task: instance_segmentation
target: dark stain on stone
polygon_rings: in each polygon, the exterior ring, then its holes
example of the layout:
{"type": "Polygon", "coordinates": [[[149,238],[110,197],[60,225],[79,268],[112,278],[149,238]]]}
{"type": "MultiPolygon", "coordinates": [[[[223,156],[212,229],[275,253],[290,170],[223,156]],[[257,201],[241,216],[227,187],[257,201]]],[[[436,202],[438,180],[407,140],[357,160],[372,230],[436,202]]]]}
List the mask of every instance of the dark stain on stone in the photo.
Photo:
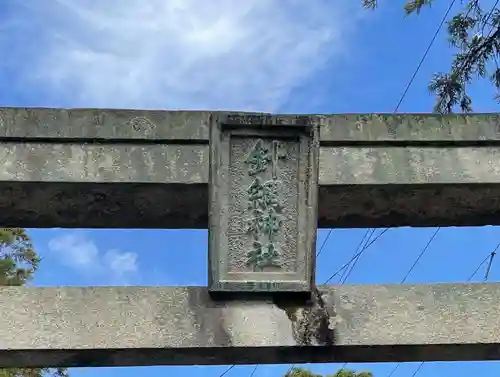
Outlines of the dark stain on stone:
{"type": "Polygon", "coordinates": [[[196,334],[196,338],[204,338],[198,340],[198,344],[207,344],[206,338],[213,338],[217,346],[222,347],[233,347],[232,340],[230,333],[227,331],[227,327],[224,322],[224,317],[222,309],[226,306],[223,301],[219,302],[213,301],[207,290],[194,287],[188,288],[188,304],[191,312],[194,313],[194,319],[198,330],[196,334]],[[211,310],[206,310],[207,306],[211,308],[211,310]]]}
{"type": "Polygon", "coordinates": [[[331,326],[331,321],[335,319],[335,313],[334,308],[325,304],[322,294],[315,288],[310,296],[309,300],[301,302],[296,300],[284,299],[277,295],[273,300],[275,305],[284,311],[291,322],[292,330],[294,339],[299,346],[311,346],[315,345],[324,346],[331,346],[335,344],[335,331],[331,326]]]}
{"type": "Polygon", "coordinates": [[[401,119],[398,117],[387,117],[385,120],[387,126],[387,130],[389,134],[394,135],[396,134],[397,129],[401,122],[401,119]]]}

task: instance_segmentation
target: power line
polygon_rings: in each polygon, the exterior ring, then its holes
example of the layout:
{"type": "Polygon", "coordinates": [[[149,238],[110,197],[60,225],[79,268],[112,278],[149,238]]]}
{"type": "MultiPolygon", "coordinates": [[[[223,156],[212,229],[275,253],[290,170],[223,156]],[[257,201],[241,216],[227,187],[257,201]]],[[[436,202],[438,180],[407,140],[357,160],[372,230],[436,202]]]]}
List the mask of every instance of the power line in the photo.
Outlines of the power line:
{"type": "Polygon", "coordinates": [[[398,369],[401,364],[399,362],[393,369],[388,376],[388,377],[392,377],[392,376],[397,369],[398,369]]]}
{"type": "Polygon", "coordinates": [[[486,281],[488,279],[492,264],[494,258],[497,252],[493,251],[490,256],[489,262],[486,270],[484,280],[482,281],[486,281]]]}
{"type": "Polygon", "coordinates": [[[225,370],[219,377],[222,377],[226,375],[229,371],[235,367],[235,364],[232,365],[225,370]]]}
{"type": "MultiPolygon", "coordinates": [[[[405,283],[407,278],[408,278],[411,273],[423,256],[427,251],[429,247],[434,240],[441,228],[442,227],[438,227],[434,233],[432,235],[429,240],[416,259],[404,277],[401,281],[401,284],[405,283]]],[[[392,376],[402,363],[398,363],[391,371],[387,377],[392,377],[392,376]]]]}
{"type": "MultiPolygon", "coordinates": [[[[430,42],[417,66],[404,91],[394,110],[395,114],[397,112],[421,68],[431,49],[437,37],[448,17],[448,16],[456,2],[456,0],[452,0],[447,10],[441,20],[430,42]]],[[[441,227],[438,227],[436,231],[415,261],[401,282],[405,282],[408,277],[412,271],[418,263],[420,259],[425,253],[439,231],[441,227]]],[[[400,364],[399,362],[394,369],[391,371],[388,377],[392,377],[393,373],[399,368],[400,364]]],[[[423,364],[421,364],[417,369],[416,374],[423,364]]]]}
{"type": "MultiPolygon", "coordinates": [[[[452,0],[438,27],[431,40],[405,89],[394,111],[396,113],[398,110],[416,77],[438,35],[456,1],[457,0],[452,0]]],[[[362,251],[354,255],[352,259],[340,269],[343,270],[348,267],[353,260],[355,260],[345,278],[342,274],[340,281],[344,278],[344,283],[347,279],[347,277],[353,269],[364,251],[384,233],[389,229],[387,227],[373,242],[363,248],[362,251]]],[[[403,281],[407,278],[422,256],[441,228],[439,227],[429,242],[408,272],[403,281]]],[[[328,282],[336,276],[340,270],[339,270],[330,277],[327,281],[328,282]]],[[[368,229],[360,243],[361,245],[368,232],[368,229]]],[[[375,229],[374,228],[370,237],[374,234],[375,229]]]]}
{"type": "MultiPolygon", "coordinates": [[[[404,91],[394,111],[397,112],[415,79],[430,51],[451,10],[456,2],[456,0],[452,0],[437,29],[417,66],[404,91]]],[[[330,282],[340,271],[344,271],[340,279],[343,285],[363,253],[367,249],[383,235],[390,228],[386,228],[368,244],[368,241],[374,233],[375,229],[373,230],[361,251],[357,253],[344,265],[329,278],[324,284],[330,282]],[[345,269],[349,268],[352,261],[355,261],[345,276],[344,275],[345,269]]],[[[408,277],[428,248],[441,228],[439,226],[427,244],[408,271],[402,281],[405,282],[408,277]]],[[[471,279],[475,274],[486,261],[490,257],[490,261],[485,276],[485,280],[487,279],[496,250],[500,247],[500,242],[496,249],[486,257],[486,258],[478,267],[471,276],[471,279]]],[[[330,229],[320,248],[316,256],[317,257],[321,254],[328,240],[332,233],[333,229],[330,229]]],[[[500,0],[497,0],[490,12],[486,21],[489,20],[494,9],[500,0]]],[[[424,363],[422,362],[412,376],[413,377],[419,372],[424,363]]],[[[253,377],[259,365],[257,363],[249,377],[253,377]]],[[[219,376],[222,377],[236,365],[232,365],[224,372],[219,376]]],[[[388,377],[392,377],[393,373],[396,371],[400,364],[398,364],[391,372],[388,377]]],[[[359,244],[362,244],[368,233],[369,228],[359,244]]],[[[288,371],[287,374],[295,367],[295,363],[288,371]]],[[[343,369],[348,363],[344,363],[343,369]]],[[[361,247],[358,245],[357,251],[361,247]]]]}
{"type": "MultiPolygon", "coordinates": [[[[472,45],[471,45],[468,50],[467,54],[467,58],[463,60],[461,65],[458,71],[459,76],[463,71],[466,65],[466,63],[468,63],[470,59],[473,55],[472,53],[474,49],[472,45]]],[[[493,6],[488,13],[488,15],[485,21],[484,21],[481,33],[484,31],[484,28],[489,20],[500,0],[497,0],[493,6]]],[[[488,36],[484,39],[488,39],[492,36],[491,32],[493,31],[494,27],[492,27],[488,33],[488,36]]],[[[470,13],[472,9],[472,7],[470,7],[467,12],[465,16],[466,19],[470,13]]],[[[476,52],[479,52],[484,45],[477,49],[476,48],[476,52]]],[[[498,30],[493,34],[500,32],[500,29],[496,29],[498,30]]],[[[481,34],[481,38],[483,37],[481,34]]]]}
{"type": "MultiPolygon", "coordinates": [[[[470,282],[484,264],[489,260],[487,268],[483,281],[487,281],[493,260],[496,254],[496,252],[500,247],[500,242],[492,252],[488,253],[486,257],[482,260],[472,274],[468,277],[467,282],[470,282]]],[[[422,361],[412,375],[411,377],[415,377],[421,369],[425,363],[425,361],[422,361]]],[[[401,364],[402,363],[398,363],[393,369],[387,377],[391,377],[401,364]]],[[[432,236],[435,236],[436,232],[435,234],[432,236]]]]}
{"type": "MultiPolygon", "coordinates": [[[[441,20],[430,42],[417,66],[404,91],[402,95],[395,108],[394,112],[397,112],[408,92],[415,79],[430,51],[442,27],[446,21],[451,10],[455,4],[457,0],[452,0],[447,10],[441,20]]],[[[428,248],[428,247],[433,240],[440,228],[439,226],[436,231],[431,238],[405,276],[402,281],[404,282],[410,274],[411,272],[428,248]]],[[[399,368],[400,364],[399,362],[393,369],[387,377],[392,377],[393,373],[399,368]]],[[[412,377],[414,377],[422,367],[423,363],[419,365],[412,377]]],[[[482,262],[472,276],[473,277],[477,271],[482,265],[485,262],[482,262]]]]}
{"type": "MultiPolygon", "coordinates": [[[[500,28],[497,27],[497,30],[492,34],[494,27],[492,27],[484,39],[488,42],[479,43],[479,46],[470,45],[460,66],[457,70],[456,76],[460,77],[462,74],[466,66],[470,61],[474,55],[482,50],[486,44],[491,42],[491,39],[500,35],[500,28]]],[[[488,13],[488,14],[482,25],[480,38],[483,39],[483,35],[484,29],[489,20],[497,6],[500,0],[496,0],[495,4],[493,6],[488,13]]],[[[473,8],[473,6],[470,6],[466,13],[464,18],[466,19],[469,15],[473,8]]],[[[464,80],[464,87],[466,82],[465,80],[464,80]]]]}
{"type": "MultiPolygon", "coordinates": [[[[355,267],[357,263],[360,259],[362,253],[360,253],[354,261],[349,270],[345,276],[343,280],[342,281],[342,276],[340,280],[341,284],[345,284],[345,283],[355,267]]],[[[370,234],[366,240],[365,244],[363,249],[366,250],[368,244],[375,231],[375,228],[373,228],[370,234]]],[[[368,234],[369,230],[370,229],[368,229],[360,243],[356,251],[357,251],[368,234]]],[[[343,369],[346,367],[347,363],[344,363],[341,369],[343,369]]],[[[346,270],[343,271],[347,271],[347,268],[346,270]]]]}
{"type": "MultiPolygon", "coordinates": [[[[316,253],[316,258],[321,254],[326,244],[332,233],[333,229],[331,228],[323,241],[319,250],[317,254],[316,253]]],[[[256,364],[254,368],[249,376],[249,377],[253,377],[255,373],[259,366],[259,364],[256,364]]],[[[288,371],[287,373],[290,373],[291,369],[292,370],[295,365],[295,363],[288,371]]]]}
{"type": "Polygon", "coordinates": [[[486,262],[490,256],[492,254],[488,254],[469,277],[467,281],[473,280],[472,279],[480,269],[486,262]]]}
{"type": "MultiPolygon", "coordinates": [[[[418,65],[396,107],[394,112],[397,112],[405,97],[408,91],[415,79],[432,46],[447,18],[456,1],[457,0],[452,0],[437,29],[418,65]]],[[[500,242],[492,253],[490,253],[479,265],[469,278],[468,281],[470,281],[489,258],[490,260],[485,276],[484,281],[486,281],[488,277],[492,262],[497,250],[500,246],[500,242]]],[[[485,25],[491,16],[494,10],[500,1],[500,0],[497,0],[489,13],[485,22],[483,25],[483,30],[485,25]]],[[[418,259],[425,253],[425,247],[421,254],[403,280],[405,280],[409,275],[413,267],[418,263],[418,259]]],[[[415,377],[425,362],[422,362],[411,377],[415,377]]],[[[396,371],[400,364],[398,364],[391,372],[388,377],[392,377],[393,373],[396,371]]],[[[438,228],[429,242],[426,247],[430,244],[440,228],[438,228]]],[[[472,7],[468,9],[465,17],[467,17],[472,9],[472,7]]],[[[460,72],[465,66],[465,60],[460,69],[460,72]]],[[[470,48],[468,54],[472,53],[472,48],[470,48]]],[[[490,34],[492,30],[490,30],[490,34]]]]}
{"type": "Polygon", "coordinates": [[[249,377],[253,377],[259,365],[260,364],[257,364],[252,371],[249,377]]]}
{"type": "MultiPolygon", "coordinates": [[[[359,261],[361,257],[362,253],[360,253],[353,262],[354,263],[350,266],[349,270],[345,269],[344,271],[348,271],[347,272],[342,280],[342,276],[340,280],[341,284],[345,284],[348,278],[352,272],[356,265],[359,261]]],[[[363,248],[366,252],[366,246],[369,242],[371,238],[375,232],[375,228],[373,228],[363,247],[363,248]]]]}
{"type": "MultiPolygon", "coordinates": [[[[341,279],[341,285],[345,284],[349,276],[352,272],[356,264],[359,260],[363,252],[377,240],[384,233],[389,229],[387,228],[378,235],[375,239],[370,242],[370,240],[374,233],[376,229],[374,227],[367,239],[366,237],[371,229],[367,229],[362,239],[357,248],[353,257],[347,264],[348,266],[354,259],[354,262],[342,281],[342,276],[341,279]],[[366,238],[366,241],[361,251],[357,253],[363,242],[366,238]]],[[[293,364],[287,372],[288,375],[291,371],[297,364],[293,364]]],[[[340,369],[344,369],[348,363],[346,361],[340,369]]],[[[328,283],[333,277],[327,280],[324,284],[328,283]]]]}
{"type": "MultiPolygon", "coordinates": [[[[491,263],[496,253],[497,252],[493,251],[482,261],[479,267],[481,267],[485,263],[488,258],[490,259],[490,264],[489,262],[488,268],[485,274],[483,281],[486,281],[488,277],[489,273],[489,270],[491,266],[491,263]]],[[[425,361],[422,361],[414,372],[411,377],[415,377],[421,369],[425,363],[425,361]]],[[[476,272],[480,269],[478,267],[475,272],[476,272]]],[[[500,244],[499,244],[495,250],[500,246],[500,244]]],[[[470,276],[472,277],[471,278],[475,275],[474,274],[470,276]]]]}
{"type": "MultiPolygon", "coordinates": [[[[364,235],[353,254],[353,257],[358,252],[363,245],[363,241],[364,243],[367,236],[368,236],[368,239],[366,242],[371,238],[375,230],[374,228],[369,236],[368,235],[369,231],[370,233],[370,229],[367,229],[364,235]]],[[[359,259],[359,257],[355,259],[353,264],[349,270],[346,267],[343,272],[339,280],[341,282],[346,280],[348,275],[350,274],[355,265],[359,259]]]]}
{"type": "MultiPolygon", "coordinates": [[[[385,228],[373,241],[368,244],[369,239],[370,239],[375,231],[375,228],[373,230],[361,251],[357,252],[367,235],[370,229],[367,230],[359,244],[352,258],[337,271],[326,280],[325,285],[329,282],[343,270],[340,280],[341,284],[345,283],[345,282],[359,260],[362,254],[390,228],[385,228]],[[351,265],[354,260],[354,263],[351,265]]],[[[450,5],[424,54],[400,99],[394,111],[397,112],[407,93],[413,83],[415,78],[419,71],[444,23],[456,0],[453,0],[450,5]]],[[[430,244],[440,228],[439,227],[431,240],[418,258],[405,277],[404,280],[407,278],[419,260],[430,244]]],[[[327,243],[328,239],[332,233],[332,229],[330,229],[317,255],[317,258],[322,252],[324,247],[327,243]]],[[[286,372],[289,373],[294,368],[295,364],[286,372]]]]}
{"type": "Polygon", "coordinates": [[[317,257],[321,254],[325,246],[326,245],[329,238],[332,233],[333,229],[330,229],[321,246],[316,256],[317,257]]]}
{"type": "MultiPolygon", "coordinates": [[[[497,0],[490,10],[490,13],[489,11],[488,15],[483,24],[483,26],[481,30],[481,37],[487,24],[492,15],[500,0],[497,0]]],[[[490,32],[491,34],[491,29],[490,32]]]]}
{"type": "Polygon", "coordinates": [[[409,276],[418,263],[422,257],[426,252],[428,249],[430,245],[434,240],[439,231],[440,231],[441,227],[438,227],[434,233],[430,238],[428,242],[414,262],[403,279],[402,278],[401,284],[403,284],[409,276]]]}
{"type": "MultiPolygon", "coordinates": [[[[417,66],[404,91],[394,111],[396,113],[401,105],[430,51],[439,33],[447,19],[450,12],[457,0],[452,0],[437,29],[417,66]]],[[[372,242],[368,244],[369,240],[376,229],[373,230],[361,251],[357,253],[344,265],[327,280],[325,284],[332,280],[340,271],[344,271],[340,279],[341,284],[345,283],[348,277],[359,260],[364,251],[383,235],[389,228],[385,228],[372,242]],[[350,266],[350,268],[344,277],[344,274],[350,266]],[[349,266],[353,260],[354,261],[353,265],[349,266]]],[[[404,283],[427,250],[442,227],[438,227],[401,282],[404,283]]],[[[485,276],[485,280],[487,279],[496,250],[500,247],[500,242],[496,249],[486,257],[486,259],[482,262],[471,276],[471,279],[489,257],[490,261],[485,276]]],[[[331,228],[323,243],[317,256],[321,253],[332,231],[331,228]]],[[[411,376],[415,377],[422,367],[424,363],[423,361],[411,376]]],[[[356,250],[357,251],[369,232],[368,228],[356,250]]],[[[497,0],[490,13],[488,16],[487,21],[489,19],[494,9],[500,0],[497,0]]],[[[391,372],[388,377],[392,377],[393,373],[397,370],[400,364],[398,364],[391,372]]],[[[295,366],[294,363],[289,369],[286,374],[290,373],[295,366]]],[[[344,363],[342,370],[348,363],[344,363]]]]}
{"type": "MultiPolygon", "coordinates": [[[[330,229],[327,235],[323,241],[317,254],[316,253],[316,258],[321,254],[330,237],[332,233],[333,229],[330,229]]],[[[254,368],[249,376],[249,377],[253,377],[255,373],[259,366],[259,364],[256,364],[254,368]]],[[[236,365],[233,365],[230,367],[220,376],[218,377],[221,377],[236,365]]],[[[296,365],[293,365],[287,373],[289,373],[293,367],[296,365]]]]}
{"type": "MultiPolygon", "coordinates": [[[[356,252],[361,246],[366,237],[371,229],[367,229],[360,243],[359,243],[354,256],[345,265],[327,280],[324,284],[327,284],[339,272],[343,270],[347,266],[354,260],[359,260],[359,258],[365,250],[379,238],[384,232],[378,235],[379,236],[370,243],[370,240],[375,230],[374,228],[372,232],[366,241],[361,251],[357,253],[356,252]]],[[[352,267],[346,275],[344,281],[340,285],[344,284],[351,272],[354,267],[356,262],[355,262],[352,267]]],[[[287,371],[284,376],[286,376],[295,368],[296,364],[292,364],[292,365],[287,371]]],[[[348,363],[344,363],[340,369],[344,369],[347,364],[348,363]]],[[[388,229],[386,227],[386,232],[388,229]]]]}
{"type": "Polygon", "coordinates": [[[394,111],[396,113],[399,109],[399,108],[408,92],[416,77],[422,66],[436,39],[450,12],[457,0],[452,0],[436,31],[433,36],[419,63],[407,85],[394,111]]]}
{"type": "Polygon", "coordinates": [[[357,253],[346,263],[338,270],[328,278],[324,284],[328,283],[336,276],[346,268],[350,265],[350,263],[361,255],[372,245],[384,234],[389,230],[389,228],[385,228],[382,232],[377,235],[373,240],[362,248],[362,250],[357,253]]]}
{"type": "MultiPolygon", "coordinates": [[[[438,232],[440,231],[441,227],[438,227],[431,237],[414,262],[402,280],[401,283],[402,284],[404,283],[410,274],[416,266],[422,257],[427,251],[430,245],[434,240],[438,232]]],[[[394,369],[393,367],[393,369],[388,376],[388,377],[392,377],[395,371],[399,368],[400,364],[398,363],[394,369]]]]}
{"type": "MultiPolygon", "coordinates": [[[[448,8],[431,40],[418,65],[406,87],[394,111],[397,112],[404,99],[415,79],[428,54],[448,16],[456,1],[457,0],[452,0],[448,8]]],[[[340,280],[345,282],[363,253],[367,249],[383,235],[389,228],[385,228],[373,241],[368,244],[368,240],[367,242],[360,252],[356,253],[350,260],[331,276],[325,283],[326,284],[332,280],[339,272],[344,271],[340,280]],[[345,276],[344,275],[345,269],[347,269],[354,260],[354,262],[345,276]]],[[[440,226],[433,235],[428,243],[410,269],[402,281],[404,282],[430,245],[440,229],[440,226]]],[[[333,229],[330,229],[317,254],[317,258],[321,254],[331,234],[333,229]]],[[[361,240],[360,245],[362,244],[368,233],[369,228],[361,240]]],[[[398,364],[389,376],[391,376],[399,366],[398,364]]],[[[288,373],[293,369],[295,365],[294,365],[286,372],[288,373]]],[[[375,230],[374,228],[369,238],[373,235],[375,230]]],[[[252,373],[252,376],[255,371],[256,367],[252,373]]],[[[357,249],[358,250],[360,246],[357,249]]]]}
{"type": "MultiPolygon", "coordinates": [[[[407,85],[394,111],[397,112],[405,97],[416,77],[431,48],[437,37],[448,16],[456,1],[457,0],[452,0],[436,31],[410,80],[407,85]]],[[[331,281],[339,272],[344,270],[349,267],[352,261],[355,261],[345,276],[343,272],[340,281],[344,276],[344,283],[365,250],[380,238],[389,228],[385,228],[370,244],[366,243],[362,250],[354,255],[350,260],[331,276],[325,283],[325,284],[331,281]]],[[[411,272],[425,252],[441,228],[438,228],[428,243],[410,269],[403,280],[404,282],[411,272]]],[[[332,232],[332,229],[330,229],[317,255],[318,256],[321,254],[332,232]]],[[[369,230],[368,229],[360,243],[361,245],[366,236],[369,230]]],[[[293,365],[287,373],[291,371],[295,365],[293,365]]],[[[370,237],[371,237],[375,231],[374,229],[370,237]]],[[[390,375],[392,375],[393,371],[390,375]]]]}
{"type": "Polygon", "coordinates": [[[420,364],[414,372],[411,377],[415,377],[421,369],[423,366],[425,362],[421,362],[420,364]]]}

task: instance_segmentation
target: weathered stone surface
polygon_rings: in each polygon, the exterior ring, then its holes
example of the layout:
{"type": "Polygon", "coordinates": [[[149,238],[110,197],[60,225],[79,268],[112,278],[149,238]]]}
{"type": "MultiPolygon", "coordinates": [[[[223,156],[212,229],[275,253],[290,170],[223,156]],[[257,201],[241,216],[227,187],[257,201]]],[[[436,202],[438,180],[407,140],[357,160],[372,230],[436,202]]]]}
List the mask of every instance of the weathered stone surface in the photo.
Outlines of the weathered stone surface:
{"type": "MultiPolygon", "coordinates": [[[[145,140],[180,140],[189,142],[208,143],[210,115],[215,114],[223,116],[230,114],[248,115],[256,113],[234,112],[139,110],[97,109],[8,108],[0,108],[0,139],[12,138],[61,139],[145,140]]],[[[425,114],[346,114],[344,115],[314,115],[321,126],[320,134],[323,145],[333,142],[404,142],[411,143],[416,141],[427,142],[461,142],[482,143],[500,140],[500,114],[447,115],[425,114]]],[[[296,118],[292,115],[278,115],[259,113],[270,118],[280,119],[279,123],[287,123],[287,119],[296,118]]]]}
{"type": "MultiPolygon", "coordinates": [[[[0,181],[36,182],[125,183],[148,183],[185,184],[187,190],[190,184],[207,184],[209,172],[209,152],[207,146],[175,144],[141,145],[40,143],[5,143],[0,143],[0,181]]],[[[323,147],[320,152],[319,169],[319,182],[320,186],[365,185],[389,185],[468,184],[472,183],[491,184],[500,184],[500,148],[490,147],[428,147],[424,148],[408,147],[388,147],[380,148],[358,147],[323,147]]]]}
{"type": "Polygon", "coordinates": [[[469,184],[473,183],[488,184],[500,184],[500,147],[371,147],[348,147],[325,147],[321,149],[320,158],[320,185],[327,185],[337,184],[344,185],[424,185],[447,184],[469,184]]]}
{"type": "Polygon", "coordinates": [[[182,140],[190,142],[202,142],[208,144],[208,121],[210,113],[204,112],[145,110],[74,109],[7,108],[0,108],[0,139],[13,138],[46,139],[90,139],[113,140],[182,140]]]}
{"type": "Polygon", "coordinates": [[[41,182],[118,183],[139,183],[162,184],[166,183],[183,184],[207,184],[208,178],[208,146],[170,144],[148,145],[80,144],[52,143],[0,143],[0,181],[41,182]]]}
{"type": "Polygon", "coordinates": [[[315,279],[314,271],[317,210],[319,142],[318,137],[318,126],[307,122],[303,124],[293,122],[278,125],[260,117],[214,117],[212,119],[210,141],[210,177],[209,181],[210,201],[209,236],[209,289],[213,292],[310,292],[315,279]]]}
{"type": "MultiPolygon", "coordinates": [[[[90,109],[0,109],[0,162],[4,168],[0,172],[0,223],[4,226],[50,227],[190,228],[208,228],[208,137],[210,112],[152,111],[90,109]]],[[[274,122],[284,124],[310,118],[320,125],[320,154],[318,227],[358,227],[460,225],[500,224],[500,176],[497,160],[500,149],[499,115],[455,115],[443,117],[434,115],[343,115],[303,117],[265,115],[274,122]]]]}
{"type": "Polygon", "coordinates": [[[235,301],[212,301],[205,287],[72,287],[60,288],[4,287],[0,288],[0,367],[170,365],[329,362],[432,361],[459,360],[499,360],[500,310],[494,303],[500,301],[500,283],[483,284],[380,285],[342,286],[319,287],[322,299],[316,296],[307,304],[243,297],[235,301]]]}
{"type": "MultiPolygon", "coordinates": [[[[143,145],[139,146],[17,143],[0,143],[0,160],[4,168],[0,172],[0,223],[6,226],[49,227],[167,228],[208,228],[208,147],[189,145],[143,145]]],[[[394,226],[473,225],[500,224],[500,177],[495,162],[497,150],[491,147],[443,149],[435,148],[416,149],[415,154],[409,155],[405,148],[380,148],[373,150],[355,148],[348,154],[345,148],[323,147],[320,154],[318,227],[373,227],[394,226]],[[396,161],[394,155],[402,159],[396,161]]]]}
{"type": "Polygon", "coordinates": [[[375,142],[391,144],[433,144],[437,143],[456,144],[484,144],[500,141],[500,114],[494,114],[444,115],[432,114],[349,114],[345,115],[327,115],[321,116],[321,140],[324,144],[340,142],[365,143],[375,142]]]}

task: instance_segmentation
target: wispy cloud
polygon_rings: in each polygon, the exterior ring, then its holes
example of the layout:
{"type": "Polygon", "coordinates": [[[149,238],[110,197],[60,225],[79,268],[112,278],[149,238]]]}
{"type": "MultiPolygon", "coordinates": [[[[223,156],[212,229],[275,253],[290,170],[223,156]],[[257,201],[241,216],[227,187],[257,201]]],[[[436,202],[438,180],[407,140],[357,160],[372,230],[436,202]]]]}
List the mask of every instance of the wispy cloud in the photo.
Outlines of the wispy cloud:
{"type": "Polygon", "coordinates": [[[69,102],[74,106],[170,108],[199,109],[231,109],[273,111],[285,102],[291,90],[348,49],[351,34],[359,19],[359,1],[347,0],[137,0],[105,1],[83,0],[60,0],[44,1],[18,0],[4,26],[6,38],[0,38],[0,51],[15,57],[17,69],[23,69],[24,85],[46,89],[49,98],[70,98],[69,102]],[[33,43],[12,45],[12,36],[33,35],[33,43]]]}
{"type": "Polygon", "coordinates": [[[51,252],[55,253],[59,260],[65,265],[84,275],[91,275],[94,277],[103,277],[110,283],[124,282],[138,271],[137,254],[133,252],[122,252],[118,250],[110,250],[103,253],[99,250],[95,243],[85,232],[77,231],[70,231],[51,239],[48,245],[51,252]]]}

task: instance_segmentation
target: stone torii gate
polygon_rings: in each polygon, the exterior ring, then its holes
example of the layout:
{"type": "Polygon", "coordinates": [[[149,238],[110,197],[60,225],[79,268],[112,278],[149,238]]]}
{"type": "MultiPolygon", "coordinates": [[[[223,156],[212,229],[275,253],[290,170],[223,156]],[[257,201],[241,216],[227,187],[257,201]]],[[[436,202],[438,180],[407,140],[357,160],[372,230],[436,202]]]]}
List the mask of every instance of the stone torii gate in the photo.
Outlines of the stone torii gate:
{"type": "Polygon", "coordinates": [[[280,363],[469,360],[500,360],[500,284],[453,284],[314,286],[316,227],[454,226],[500,224],[500,117],[496,115],[447,116],[427,115],[374,115],[284,116],[226,113],[112,110],[12,109],[0,109],[0,222],[3,226],[113,228],[209,228],[209,287],[0,287],[0,367],[111,366],[280,363]]]}

